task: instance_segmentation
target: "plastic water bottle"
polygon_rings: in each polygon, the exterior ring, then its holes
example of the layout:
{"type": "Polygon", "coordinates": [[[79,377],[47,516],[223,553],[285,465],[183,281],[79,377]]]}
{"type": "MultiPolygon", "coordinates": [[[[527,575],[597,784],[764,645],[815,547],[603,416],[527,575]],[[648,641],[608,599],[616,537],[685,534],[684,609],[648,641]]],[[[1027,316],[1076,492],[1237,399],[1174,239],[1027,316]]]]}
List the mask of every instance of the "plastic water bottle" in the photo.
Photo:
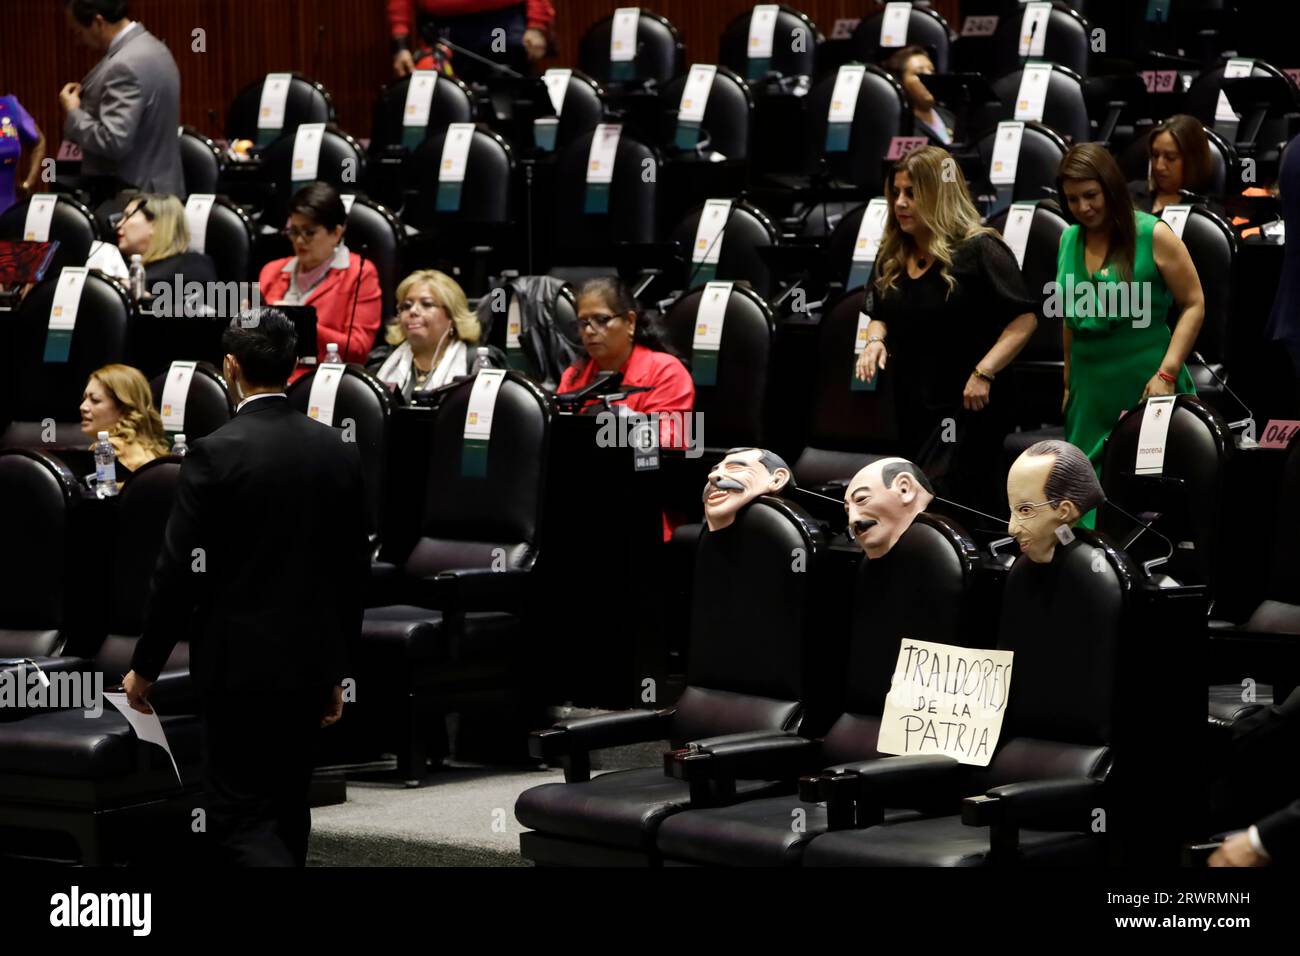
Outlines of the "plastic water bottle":
{"type": "Polygon", "coordinates": [[[175,437],[171,451],[172,456],[183,457],[188,453],[187,439],[185,433],[177,433],[175,437]]]}
{"type": "Polygon", "coordinates": [[[96,467],[96,482],[95,491],[98,498],[112,497],[118,494],[116,479],[116,456],[107,431],[99,431],[94,449],[94,455],[96,467]]]}
{"type": "Polygon", "coordinates": [[[143,299],[145,294],[146,278],[145,269],[141,254],[132,254],[129,269],[129,289],[132,300],[138,303],[143,299]]]}
{"type": "Polygon", "coordinates": [[[476,351],[476,356],[472,371],[475,376],[481,370],[491,368],[490,350],[486,347],[479,347],[476,351]]]}
{"type": "Polygon", "coordinates": [[[342,363],[337,343],[329,342],[326,346],[326,352],[325,363],[340,364],[342,363]]]}

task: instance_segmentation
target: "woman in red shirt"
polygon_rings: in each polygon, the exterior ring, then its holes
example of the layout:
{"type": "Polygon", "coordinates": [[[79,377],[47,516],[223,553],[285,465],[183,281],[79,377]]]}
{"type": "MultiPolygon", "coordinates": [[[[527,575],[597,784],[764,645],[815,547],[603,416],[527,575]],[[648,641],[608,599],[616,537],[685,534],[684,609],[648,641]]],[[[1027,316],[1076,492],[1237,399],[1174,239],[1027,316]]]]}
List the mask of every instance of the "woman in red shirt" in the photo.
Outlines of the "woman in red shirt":
{"type": "MultiPolygon", "coordinates": [[[[644,414],[659,413],[659,444],[665,448],[683,448],[695,433],[687,434],[687,419],[693,409],[694,385],[690,374],[680,360],[663,350],[646,321],[639,319],[635,301],[621,282],[614,278],[600,277],[586,281],[579,289],[576,302],[578,327],[588,357],[575,363],[563,373],[557,394],[586,388],[601,371],[620,371],[623,375],[622,385],[648,387],[647,391],[633,393],[620,402],[630,410],[644,414]]],[[[663,540],[669,540],[675,523],[666,513],[663,518],[663,540]]]]}
{"type": "Polygon", "coordinates": [[[648,391],[633,393],[621,402],[630,410],[642,413],[660,413],[660,446],[669,448],[684,447],[683,425],[693,406],[694,387],[691,375],[680,360],[663,350],[647,323],[639,318],[634,300],[620,281],[609,276],[587,280],[579,289],[576,302],[578,328],[588,357],[575,363],[563,373],[557,393],[580,390],[590,384],[601,370],[623,372],[623,385],[649,387],[648,391]]]}
{"type": "MultiPolygon", "coordinates": [[[[347,212],[336,189],[319,181],[302,188],[293,197],[285,233],[292,242],[296,256],[270,262],[262,268],[259,279],[260,294],[267,305],[312,305],[317,311],[318,362],[325,360],[328,344],[336,343],[342,362],[363,364],[374,345],[381,322],[382,293],[374,264],[349,251],[343,241],[347,212]]],[[[301,368],[295,372],[295,379],[306,370],[301,368]]]]}

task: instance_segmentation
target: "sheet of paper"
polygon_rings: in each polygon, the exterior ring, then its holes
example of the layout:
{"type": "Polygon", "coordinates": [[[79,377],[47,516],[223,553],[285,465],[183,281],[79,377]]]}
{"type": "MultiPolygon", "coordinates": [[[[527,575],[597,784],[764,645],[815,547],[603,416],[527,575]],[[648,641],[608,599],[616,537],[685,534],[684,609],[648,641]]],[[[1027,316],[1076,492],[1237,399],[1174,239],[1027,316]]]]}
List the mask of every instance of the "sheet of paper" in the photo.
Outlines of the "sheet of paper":
{"type": "Polygon", "coordinates": [[[561,116],[564,103],[567,93],[567,89],[572,76],[572,69],[553,68],[546,71],[543,76],[543,81],[556,116],[561,116]]]}
{"type": "Polygon", "coordinates": [[[865,66],[861,64],[847,64],[839,67],[828,113],[828,123],[852,123],[856,109],[859,92],[865,72],[865,66]]]}
{"type": "Polygon", "coordinates": [[[475,127],[473,123],[454,123],[449,125],[444,140],[440,164],[439,183],[463,183],[466,175],[468,154],[473,138],[475,127]]]}
{"type": "Polygon", "coordinates": [[[725,316],[733,285],[730,281],[708,282],[700,299],[697,312],[696,325],[693,341],[693,351],[719,351],[725,316]]]}
{"type": "Polygon", "coordinates": [[[1170,226],[1178,237],[1182,238],[1186,223],[1193,207],[1189,204],[1170,204],[1163,208],[1160,218],[1170,226]]]}
{"type": "Polygon", "coordinates": [[[1048,89],[1052,72],[1052,65],[1035,63],[1024,66],[1017,96],[1013,119],[1018,120],[1042,121],[1048,89]]]}
{"type": "Polygon", "coordinates": [[[716,76],[717,69],[716,65],[698,64],[692,66],[680,97],[678,120],[698,124],[702,122],[710,92],[716,76]]]}
{"type": "Polygon", "coordinates": [[[615,160],[622,127],[618,124],[599,124],[593,136],[589,153],[586,182],[591,183],[612,183],[615,160]]]}
{"type": "Polygon", "coordinates": [[[1033,2],[1025,5],[1020,32],[1019,55],[1038,57],[1043,56],[1048,21],[1051,13],[1052,7],[1050,2],[1033,2]]]}
{"type": "Polygon", "coordinates": [[[131,708],[125,693],[117,692],[105,692],[103,696],[123,715],[138,738],[142,741],[160,746],[167,755],[172,765],[180,786],[185,786],[156,710],[149,714],[143,714],[131,708]]]}
{"type": "Polygon", "coordinates": [[[337,394],[347,367],[341,363],[322,363],[318,368],[312,382],[309,398],[308,417],[327,425],[333,426],[337,394]]]}
{"type": "Polygon", "coordinates": [[[751,59],[767,59],[772,56],[776,23],[780,8],[778,4],[759,4],[754,7],[750,16],[747,50],[747,57],[751,59]]]}
{"type": "Polygon", "coordinates": [[[861,221],[854,248],[852,259],[857,262],[870,262],[875,260],[882,238],[888,211],[888,201],[880,196],[869,202],[861,221]]]}
{"type": "Polygon", "coordinates": [[[257,128],[278,130],[284,127],[285,109],[292,78],[291,73],[271,73],[266,76],[262,88],[259,106],[257,128]]]}
{"type": "Polygon", "coordinates": [[[56,291],[52,302],[48,328],[53,330],[74,331],[82,291],[89,271],[84,267],[66,267],[61,270],[56,291]]]}
{"type": "Polygon", "coordinates": [[[438,74],[436,70],[417,70],[410,75],[403,115],[403,126],[423,128],[428,126],[433,96],[435,91],[438,74]]]}
{"type": "Polygon", "coordinates": [[[990,182],[995,185],[1014,185],[1021,143],[1024,131],[1024,123],[1020,121],[1003,121],[998,124],[991,164],[990,182]]]}
{"type": "Polygon", "coordinates": [[[637,44],[637,33],[640,15],[640,7],[617,8],[613,16],[610,47],[610,60],[614,62],[635,60],[637,44]]]}
{"type": "Polygon", "coordinates": [[[491,434],[494,406],[506,373],[504,369],[482,369],[476,376],[467,407],[466,421],[463,434],[463,438],[488,442],[491,434]]]}
{"type": "Polygon", "coordinates": [[[190,235],[189,250],[193,252],[202,253],[206,252],[206,234],[208,223],[215,198],[214,194],[199,194],[195,193],[188,196],[185,207],[185,216],[187,228],[190,235]]]}
{"type": "Polygon", "coordinates": [[[1003,239],[1014,253],[1019,266],[1023,269],[1025,253],[1036,209],[1034,203],[1014,203],[1010,206],[1003,230],[1003,239]]]}
{"type": "Polygon", "coordinates": [[[169,369],[161,397],[161,415],[165,432],[184,432],[185,413],[188,394],[197,363],[193,361],[173,361],[169,369]]]}
{"type": "Polygon", "coordinates": [[[129,277],[129,269],[117,245],[97,240],[92,242],[90,253],[85,263],[85,267],[90,270],[97,270],[107,275],[127,281],[129,277]]]}
{"type": "Polygon", "coordinates": [[[57,194],[51,193],[41,193],[31,197],[25,219],[23,237],[25,241],[33,242],[48,242],[52,218],[57,201],[57,194]]]}
{"type": "Polygon", "coordinates": [[[877,751],[888,754],[945,754],[966,765],[987,766],[995,752],[1010,694],[1014,651],[984,650],[902,638],[892,683],[882,711],[877,751]]]}
{"type": "Polygon", "coordinates": [[[293,182],[309,182],[317,179],[320,153],[326,124],[320,123],[299,125],[295,135],[291,177],[293,182]]]}
{"type": "Polygon", "coordinates": [[[1140,427],[1134,475],[1162,475],[1168,429],[1174,413],[1177,395],[1148,397],[1140,427]]]}
{"type": "Polygon", "coordinates": [[[700,217],[692,249],[691,262],[718,263],[723,241],[722,234],[729,217],[732,203],[731,199],[713,199],[707,201],[700,217]]]}
{"type": "Polygon", "coordinates": [[[895,48],[905,46],[907,42],[909,21],[912,11],[912,4],[908,2],[888,2],[882,18],[879,44],[880,48],[895,48]]]}
{"type": "MultiPolygon", "coordinates": [[[[1253,71],[1254,65],[1254,59],[1231,58],[1224,66],[1223,79],[1249,77],[1253,71]]],[[[1228,122],[1237,121],[1241,118],[1232,108],[1231,104],[1225,92],[1221,88],[1217,99],[1215,118],[1216,122],[1228,122]]]]}

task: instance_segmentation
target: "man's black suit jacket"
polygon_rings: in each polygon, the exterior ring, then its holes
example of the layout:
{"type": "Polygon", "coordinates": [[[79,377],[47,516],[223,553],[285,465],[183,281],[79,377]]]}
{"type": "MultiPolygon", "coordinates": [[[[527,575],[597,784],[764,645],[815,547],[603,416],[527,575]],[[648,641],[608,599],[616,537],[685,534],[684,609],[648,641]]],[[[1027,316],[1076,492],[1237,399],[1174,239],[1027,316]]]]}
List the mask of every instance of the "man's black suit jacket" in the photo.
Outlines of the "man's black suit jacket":
{"type": "Polygon", "coordinates": [[[345,645],[360,629],[369,560],[361,465],[355,443],[343,441],[343,432],[316,422],[291,407],[284,396],[266,396],[247,402],[230,422],[193,445],[182,466],[175,499],[153,578],[145,629],[134,653],[132,668],[145,679],[156,680],[177,640],[189,639],[192,674],[205,701],[231,696],[322,692],[345,678],[345,645]]]}

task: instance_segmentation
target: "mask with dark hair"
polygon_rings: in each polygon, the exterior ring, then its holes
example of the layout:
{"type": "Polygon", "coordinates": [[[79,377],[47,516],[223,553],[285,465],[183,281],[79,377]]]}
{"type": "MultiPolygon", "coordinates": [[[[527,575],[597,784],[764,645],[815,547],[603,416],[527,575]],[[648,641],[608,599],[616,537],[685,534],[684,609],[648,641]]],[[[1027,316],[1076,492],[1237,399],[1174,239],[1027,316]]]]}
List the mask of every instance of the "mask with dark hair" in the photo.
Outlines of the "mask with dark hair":
{"type": "Polygon", "coordinates": [[[845,496],[845,507],[849,525],[849,532],[870,559],[877,559],[887,554],[911,525],[916,515],[928,507],[934,497],[929,478],[913,463],[903,458],[886,458],[872,462],[858,472],[849,483],[845,496]]]}
{"type": "Polygon", "coordinates": [[[1069,530],[1087,513],[1104,501],[1105,497],[1090,460],[1078,447],[1060,440],[1047,440],[1033,444],[1016,459],[1008,475],[1008,502],[1011,513],[1007,532],[1015,537],[1023,553],[1037,564],[1051,562],[1057,544],[1073,540],[1069,530]]]}
{"type": "Polygon", "coordinates": [[[703,499],[706,524],[711,532],[731,526],[740,510],[756,498],[765,494],[776,494],[793,484],[792,472],[781,458],[768,450],[756,448],[734,448],[711,470],[702,495],[703,499]]]}

